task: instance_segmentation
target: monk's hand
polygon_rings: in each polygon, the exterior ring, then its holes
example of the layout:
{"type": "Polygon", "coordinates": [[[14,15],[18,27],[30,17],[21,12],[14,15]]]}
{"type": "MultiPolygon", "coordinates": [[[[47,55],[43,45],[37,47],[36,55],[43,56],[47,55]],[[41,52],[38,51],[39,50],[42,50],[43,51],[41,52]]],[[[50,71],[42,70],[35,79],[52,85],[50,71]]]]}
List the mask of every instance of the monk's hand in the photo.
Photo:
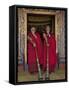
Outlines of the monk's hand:
{"type": "Polygon", "coordinates": [[[50,46],[48,42],[47,45],[48,48],[50,46]]]}
{"type": "Polygon", "coordinates": [[[36,45],[37,44],[33,43],[33,47],[36,47],[36,45]]]}

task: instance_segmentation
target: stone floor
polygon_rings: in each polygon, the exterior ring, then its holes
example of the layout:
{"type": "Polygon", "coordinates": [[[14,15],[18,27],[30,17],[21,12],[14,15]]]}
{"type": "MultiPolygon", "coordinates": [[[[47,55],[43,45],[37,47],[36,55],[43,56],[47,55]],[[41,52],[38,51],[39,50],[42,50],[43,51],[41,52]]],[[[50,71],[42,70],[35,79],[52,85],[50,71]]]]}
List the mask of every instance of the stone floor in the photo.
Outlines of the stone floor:
{"type": "MultiPolygon", "coordinates": [[[[18,82],[32,81],[37,81],[38,79],[38,73],[34,74],[30,74],[29,72],[25,72],[23,69],[23,66],[21,65],[19,65],[18,70],[18,82]]],[[[65,66],[66,65],[62,64],[59,66],[60,67],[56,69],[55,72],[51,73],[50,76],[50,80],[56,80],[65,79],[65,66]]],[[[45,73],[43,73],[43,80],[45,76],[45,73]]]]}

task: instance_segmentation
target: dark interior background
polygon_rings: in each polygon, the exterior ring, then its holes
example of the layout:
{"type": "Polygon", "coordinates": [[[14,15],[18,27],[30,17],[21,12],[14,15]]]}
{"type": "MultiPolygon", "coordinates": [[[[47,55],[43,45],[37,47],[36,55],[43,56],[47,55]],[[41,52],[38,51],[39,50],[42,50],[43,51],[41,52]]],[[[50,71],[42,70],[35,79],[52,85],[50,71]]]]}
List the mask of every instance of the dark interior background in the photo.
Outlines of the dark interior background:
{"type": "Polygon", "coordinates": [[[41,37],[42,35],[43,30],[44,32],[45,26],[46,25],[50,25],[51,29],[51,34],[52,32],[55,36],[55,16],[53,15],[48,15],[34,14],[28,14],[27,17],[27,28],[28,32],[30,32],[30,28],[33,26],[37,27],[36,28],[36,31],[40,33],[41,37]]]}

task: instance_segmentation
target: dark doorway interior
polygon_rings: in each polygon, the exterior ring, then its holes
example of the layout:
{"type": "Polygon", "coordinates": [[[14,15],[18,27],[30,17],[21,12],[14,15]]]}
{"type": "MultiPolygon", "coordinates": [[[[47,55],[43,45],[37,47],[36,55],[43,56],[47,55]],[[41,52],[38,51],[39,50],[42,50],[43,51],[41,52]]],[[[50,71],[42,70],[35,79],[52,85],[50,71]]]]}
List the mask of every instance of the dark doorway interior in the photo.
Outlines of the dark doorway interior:
{"type": "Polygon", "coordinates": [[[52,32],[55,36],[55,16],[53,15],[48,15],[34,14],[27,14],[27,21],[28,25],[27,23],[28,27],[27,29],[29,33],[31,26],[35,26],[37,29],[37,33],[38,31],[41,35],[43,33],[41,32],[45,29],[45,25],[49,24],[51,27],[51,34],[52,32]]]}

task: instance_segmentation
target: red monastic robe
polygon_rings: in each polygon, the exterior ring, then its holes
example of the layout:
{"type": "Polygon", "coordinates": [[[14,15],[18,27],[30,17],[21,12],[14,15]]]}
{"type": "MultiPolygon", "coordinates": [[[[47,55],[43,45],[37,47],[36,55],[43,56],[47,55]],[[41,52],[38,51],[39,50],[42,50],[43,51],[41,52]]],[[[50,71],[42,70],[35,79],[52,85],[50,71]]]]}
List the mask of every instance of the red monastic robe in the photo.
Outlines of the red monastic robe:
{"type": "Polygon", "coordinates": [[[29,72],[33,73],[38,71],[37,67],[36,56],[36,50],[37,48],[37,52],[39,60],[40,65],[44,64],[43,63],[43,54],[42,56],[43,53],[42,48],[42,44],[40,36],[37,32],[36,34],[37,38],[35,38],[31,32],[27,35],[32,38],[32,40],[36,45],[36,47],[33,47],[33,45],[29,39],[28,42],[28,66],[29,72]]]}
{"type": "Polygon", "coordinates": [[[45,71],[47,68],[47,60],[46,62],[47,58],[47,49],[48,47],[48,53],[49,67],[49,72],[53,72],[55,70],[56,64],[56,59],[57,61],[56,56],[56,41],[54,35],[51,35],[51,34],[48,36],[45,34],[46,35],[49,46],[47,47],[47,45],[45,39],[44,40],[44,47],[43,51],[44,49],[43,53],[44,51],[43,57],[44,57],[43,70],[45,71]]]}

